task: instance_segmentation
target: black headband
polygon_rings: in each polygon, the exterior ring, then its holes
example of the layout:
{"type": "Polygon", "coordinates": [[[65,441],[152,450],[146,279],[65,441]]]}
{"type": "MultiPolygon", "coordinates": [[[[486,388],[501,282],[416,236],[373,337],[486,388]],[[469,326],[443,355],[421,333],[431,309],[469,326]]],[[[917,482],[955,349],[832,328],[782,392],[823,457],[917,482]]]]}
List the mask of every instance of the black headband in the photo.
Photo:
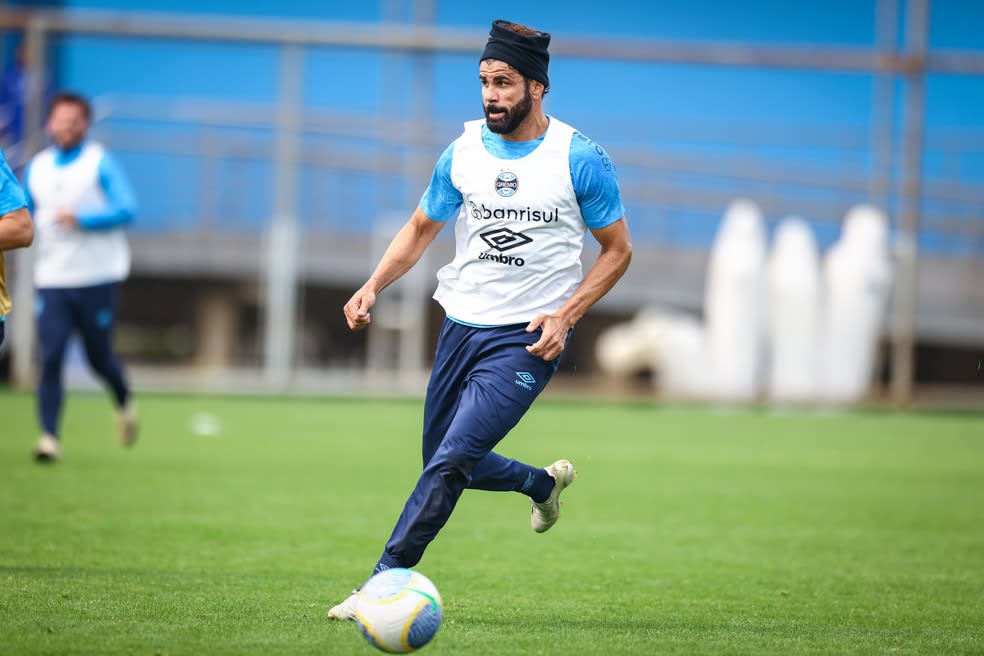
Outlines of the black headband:
{"type": "Polygon", "coordinates": [[[510,64],[526,77],[534,79],[542,83],[545,88],[549,87],[548,69],[549,61],[548,47],[551,36],[544,32],[538,32],[532,36],[525,36],[507,27],[511,23],[503,20],[495,20],[492,25],[489,39],[480,60],[495,59],[510,64]]]}

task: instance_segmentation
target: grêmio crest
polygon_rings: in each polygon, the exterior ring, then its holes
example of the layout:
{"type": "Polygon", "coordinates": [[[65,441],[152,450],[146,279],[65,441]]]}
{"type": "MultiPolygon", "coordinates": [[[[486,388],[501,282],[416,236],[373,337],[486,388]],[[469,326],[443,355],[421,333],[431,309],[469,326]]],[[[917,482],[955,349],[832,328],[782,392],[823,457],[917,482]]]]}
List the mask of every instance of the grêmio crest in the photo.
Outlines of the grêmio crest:
{"type": "Polygon", "coordinates": [[[518,179],[516,175],[509,171],[502,171],[497,175],[494,185],[496,193],[503,197],[511,197],[517,192],[518,186],[518,179]]]}

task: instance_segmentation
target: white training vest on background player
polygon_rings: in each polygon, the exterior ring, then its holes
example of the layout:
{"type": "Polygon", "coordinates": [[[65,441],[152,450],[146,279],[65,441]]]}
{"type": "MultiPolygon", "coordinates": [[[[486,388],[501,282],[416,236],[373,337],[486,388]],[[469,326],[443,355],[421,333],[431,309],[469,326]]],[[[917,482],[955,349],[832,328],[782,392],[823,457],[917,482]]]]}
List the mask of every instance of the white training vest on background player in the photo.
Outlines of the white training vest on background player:
{"type": "Polygon", "coordinates": [[[576,199],[570,173],[570,149],[574,128],[551,117],[545,137],[532,153],[519,159],[500,159],[488,153],[482,141],[482,120],[465,123],[464,133],[455,141],[451,167],[451,183],[462,193],[463,203],[456,222],[456,253],[453,261],[438,271],[438,287],[434,296],[452,320],[479,326],[493,326],[530,322],[537,314],[557,311],[574,292],[582,279],[581,254],[586,226],[576,199]]]}
{"type": "Polygon", "coordinates": [[[79,213],[104,210],[108,204],[99,182],[99,166],[104,153],[103,146],[87,141],[75,160],[66,165],[56,166],[56,149],[49,148],[41,152],[32,162],[28,181],[30,193],[34,202],[34,218],[37,235],[36,246],[35,285],[42,288],[86,286],[120,281],[128,277],[131,261],[130,249],[122,228],[89,231],[63,228],[56,221],[56,212],[63,208],[79,213]]]}

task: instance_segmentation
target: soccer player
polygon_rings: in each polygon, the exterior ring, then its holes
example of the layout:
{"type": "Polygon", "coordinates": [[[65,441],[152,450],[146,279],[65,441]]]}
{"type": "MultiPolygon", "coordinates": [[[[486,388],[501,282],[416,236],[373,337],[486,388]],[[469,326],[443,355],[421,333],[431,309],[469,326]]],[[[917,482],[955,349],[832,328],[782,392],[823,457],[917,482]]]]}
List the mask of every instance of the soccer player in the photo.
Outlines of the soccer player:
{"type": "MultiPolygon", "coordinates": [[[[439,271],[436,298],[447,311],[425,400],[423,427],[423,470],[373,571],[414,566],[447,521],[464,489],[521,492],[532,500],[531,525],[537,533],[550,529],[559,517],[559,495],[576,476],[572,462],[561,459],[542,469],[504,457],[491,451],[521,418],[554,374],[575,322],[617,282],[630,264],[631,244],[614,167],[606,152],[591,140],[542,110],[543,98],[548,89],[549,34],[502,20],[494,22],[478,68],[485,119],[466,123],[462,134],[444,151],[418,207],[390,244],[370,278],[343,307],[350,329],[366,329],[378,294],[412,267],[448,220],[455,217],[456,254],[452,262],[439,271]],[[583,278],[580,259],[585,232],[589,230],[601,246],[599,255],[583,278]]],[[[359,599],[355,593],[328,611],[330,619],[352,619],[359,599]]]]}
{"type": "Polygon", "coordinates": [[[5,339],[5,318],[12,308],[12,303],[7,290],[5,268],[4,251],[30,246],[34,237],[34,229],[23,190],[8,165],[4,153],[0,149],[0,345],[5,339]]]}
{"type": "Polygon", "coordinates": [[[43,368],[37,394],[42,434],[33,455],[40,463],[60,459],[58,428],[63,396],[62,370],[66,347],[73,332],[80,333],[91,368],[111,388],[117,411],[117,432],[122,445],[131,446],[137,437],[137,415],[122,368],[111,347],[119,283],[129,275],[130,252],[123,228],[131,222],[136,210],[135,197],[129,181],[114,158],[99,143],[86,139],[91,119],[91,104],[81,95],[65,92],[56,94],[49,106],[46,128],[54,144],[33,157],[25,173],[25,187],[36,222],[38,241],[34,279],[37,292],[37,328],[43,368]]]}

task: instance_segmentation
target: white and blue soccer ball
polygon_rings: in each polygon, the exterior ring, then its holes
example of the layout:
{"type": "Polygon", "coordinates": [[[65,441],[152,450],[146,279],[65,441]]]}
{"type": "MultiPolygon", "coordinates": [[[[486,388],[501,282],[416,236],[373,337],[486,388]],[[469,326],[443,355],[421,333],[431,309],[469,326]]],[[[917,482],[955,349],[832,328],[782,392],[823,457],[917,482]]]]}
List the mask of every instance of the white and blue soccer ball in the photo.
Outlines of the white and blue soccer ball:
{"type": "Polygon", "coordinates": [[[376,648],[389,653],[409,653],[427,644],[437,632],[443,618],[443,607],[440,595],[434,584],[426,577],[418,572],[404,568],[393,568],[376,574],[359,590],[355,618],[366,640],[376,648]]]}

